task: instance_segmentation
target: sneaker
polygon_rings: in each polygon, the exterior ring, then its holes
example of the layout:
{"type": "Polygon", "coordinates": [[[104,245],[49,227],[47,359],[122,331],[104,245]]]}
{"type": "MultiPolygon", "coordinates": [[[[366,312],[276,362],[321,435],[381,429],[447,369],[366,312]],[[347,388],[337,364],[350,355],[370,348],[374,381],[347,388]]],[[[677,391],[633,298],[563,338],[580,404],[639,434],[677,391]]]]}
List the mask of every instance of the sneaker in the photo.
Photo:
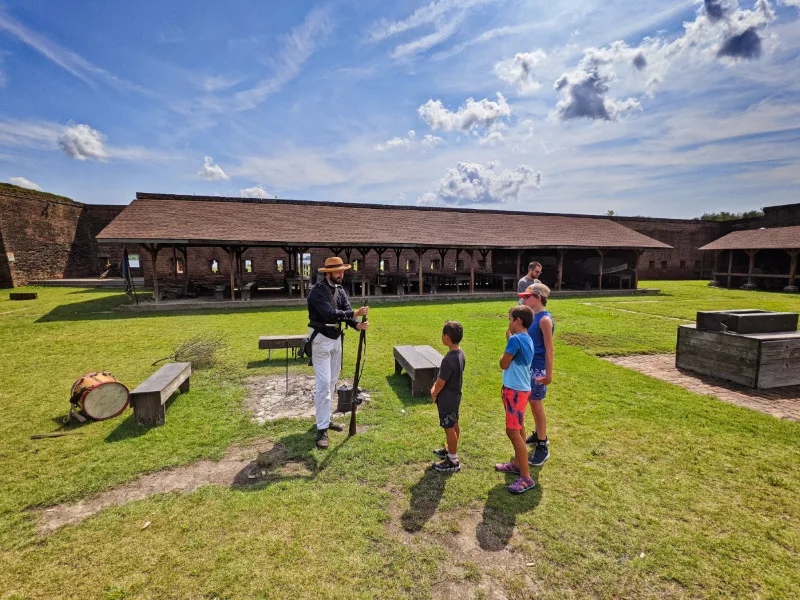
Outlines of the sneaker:
{"type": "Polygon", "coordinates": [[[344,427],[340,424],[333,421],[330,421],[328,428],[329,429],[338,432],[342,432],[344,427]]]}
{"type": "Polygon", "coordinates": [[[320,449],[328,449],[329,444],[327,429],[323,430],[318,430],[316,437],[316,446],[320,449]]]}
{"type": "Polygon", "coordinates": [[[445,457],[445,459],[439,462],[433,462],[433,468],[440,472],[455,472],[459,471],[461,467],[459,462],[454,463],[448,458],[450,457],[445,457]]]}
{"type": "Polygon", "coordinates": [[[525,478],[521,476],[516,480],[513,484],[509,485],[507,489],[514,494],[521,494],[530,490],[534,488],[536,484],[535,483],[532,478],[525,478]]]}
{"type": "Polygon", "coordinates": [[[548,448],[548,442],[546,441],[538,441],[535,450],[528,460],[529,465],[534,466],[539,466],[543,465],[545,461],[549,459],[550,455],[548,448]]]}
{"type": "Polygon", "coordinates": [[[526,444],[531,446],[536,445],[536,444],[538,440],[537,432],[535,430],[533,433],[526,438],[526,444]]]}
{"type": "Polygon", "coordinates": [[[447,458],[448,452],[447,448],[439,448],[441,449],[436,449],[432,451],[434,455],[441,459],[443,459],[447,458]]]}

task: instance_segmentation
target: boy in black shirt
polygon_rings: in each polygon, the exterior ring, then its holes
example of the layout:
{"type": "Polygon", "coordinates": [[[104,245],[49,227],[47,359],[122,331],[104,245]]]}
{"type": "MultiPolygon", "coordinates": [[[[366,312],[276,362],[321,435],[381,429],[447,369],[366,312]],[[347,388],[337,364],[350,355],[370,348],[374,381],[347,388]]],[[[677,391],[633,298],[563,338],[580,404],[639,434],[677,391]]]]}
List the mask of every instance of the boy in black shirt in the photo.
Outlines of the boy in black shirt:
{"type": "Polygon", "coordinates": [[[449,351],[442,360],[437,380],[431,389],[432,401],[437,404],[441,428],[445,428],[446,438],[446,446],[438,450],[434,450],[434,454],[443,460],[434,463],[432,467],[441,472],[455,472],[461,470],[457,452],[458,441],[460,436],[459,415],[459,410],[462,394],[462,382],[465,363],[464,354],[459,345],[463,337],[463,326],[457,321],[447,321],[444,326],[442,336],[442,343],[449,347],[449,351]]]}

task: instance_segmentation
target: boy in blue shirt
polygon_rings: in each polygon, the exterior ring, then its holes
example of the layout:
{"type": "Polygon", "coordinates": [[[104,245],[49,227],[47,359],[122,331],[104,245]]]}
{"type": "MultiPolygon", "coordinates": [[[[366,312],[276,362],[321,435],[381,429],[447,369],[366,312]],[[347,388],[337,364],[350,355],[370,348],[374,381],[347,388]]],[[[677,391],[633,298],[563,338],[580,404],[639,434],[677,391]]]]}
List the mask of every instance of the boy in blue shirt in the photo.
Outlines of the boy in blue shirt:
{"type": "Polygon", "coordinates": [[[535,485],[529,470],[525,433],[523,424],[524,416],[531,390],[530,369],[533,356],[533,344],[527,332],[533,321],[533,312],[528,306],[515,306],[509,310],[509,326],[507,332],[507,346],[500,360],[500,366],[503,370],[503,385],[501,393],[506,413],[506,432],[514,448],[514,461],[495,465],[496,471],[517,473],[521,476],[507,488],[511,493],[520,494],[532,489],[535,485]]]}

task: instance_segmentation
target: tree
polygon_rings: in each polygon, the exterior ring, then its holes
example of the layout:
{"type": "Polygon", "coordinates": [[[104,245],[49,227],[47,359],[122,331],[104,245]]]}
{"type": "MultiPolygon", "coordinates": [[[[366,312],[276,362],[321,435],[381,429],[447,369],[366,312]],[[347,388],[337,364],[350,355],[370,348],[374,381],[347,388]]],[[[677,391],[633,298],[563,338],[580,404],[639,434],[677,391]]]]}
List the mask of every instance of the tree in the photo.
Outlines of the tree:
{"type": "Polygon", "coordinates": [[[613,216],[615,215],[615,211],[613,210],[608,210],[607,212],[607,216],[613,216]]]}
{"type": "Polygon", "coordinates": [[[762,210],[753,210],[751,211],[747,211],[740,213],[733,213],[725,211],[721,211],[716,213],[704,213],[698,220],[711,221],[725,221],[761,217],[765,215],[762,210]]]}

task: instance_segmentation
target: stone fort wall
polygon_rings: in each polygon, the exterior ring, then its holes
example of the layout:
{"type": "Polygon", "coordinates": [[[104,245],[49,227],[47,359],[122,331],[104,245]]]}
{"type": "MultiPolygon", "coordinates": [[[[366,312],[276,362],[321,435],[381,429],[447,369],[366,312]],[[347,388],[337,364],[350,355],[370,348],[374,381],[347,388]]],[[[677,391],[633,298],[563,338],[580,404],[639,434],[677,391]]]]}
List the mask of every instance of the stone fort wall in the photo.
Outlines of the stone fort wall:
{"type": "Polygon", "coordinates": [[[121,205],[86,205],[61,196],[34,191],[7,184],[0,184],[0,288],[22,286],[33,280],[46,279],[97,277],[102,272],[106,257],[119,263],[123,249],[115,245],[97,243],[95,236],[125,208],[121,205]]]}

